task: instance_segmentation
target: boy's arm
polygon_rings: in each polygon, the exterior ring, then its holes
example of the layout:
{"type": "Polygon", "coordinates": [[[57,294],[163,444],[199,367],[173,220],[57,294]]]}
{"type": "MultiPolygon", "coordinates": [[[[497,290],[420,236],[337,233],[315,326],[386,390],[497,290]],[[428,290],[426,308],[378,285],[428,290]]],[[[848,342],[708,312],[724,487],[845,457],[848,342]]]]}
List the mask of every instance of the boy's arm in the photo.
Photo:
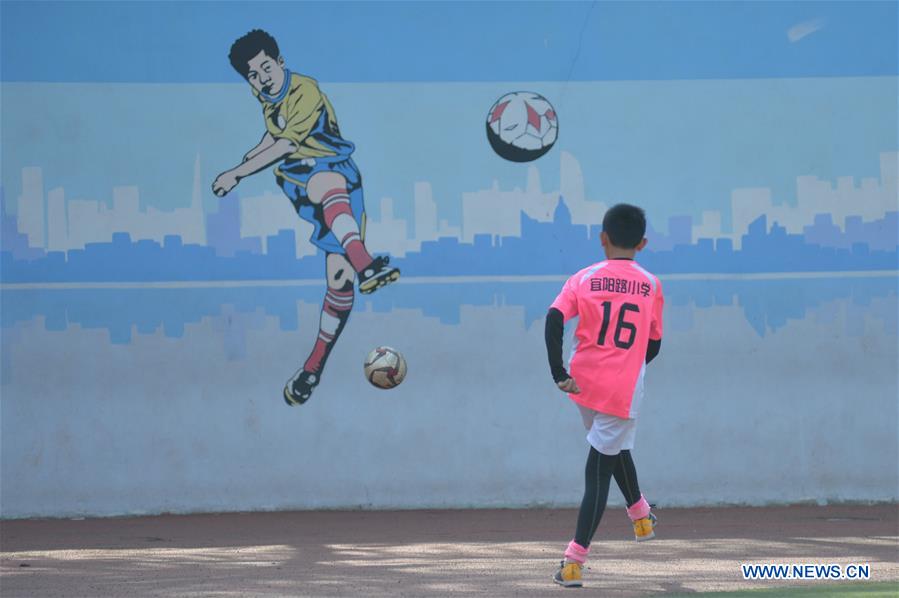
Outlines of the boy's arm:
{"type": "Polygon", "coordinates": [[[213,191],[217,196],[222,197],[233,189],[241,179],[256,173],[270,166],[296,151],[296,146],[290,141],[286,139],[276,139],[273,144],[232,169],[219,175],[213,184],[213,191]]]}
{"type": "Polygon", "coordinates": [[[651,362],[658,354],[660,350],[663,328],[663,320],[664,298],[661,282],[656,279],[657,287],[656,295],[653,302],[652,317],[650,328],[649,342],[647,348],[645,362],[647,364],[651,362]]]}
{"type": "Polygon", "coordinates": [[[547,314],[545,328],[545,339],[548,358],[553,379],[562,391],[573,394],[579,394],[580,390],[575,380],[568,373],[562,363],[562,352],[564,325],[564,316],[558,308],[551,307],[547,314]]]}
{"type": "Polygon", "coordinates": [[[252,158],[262,151],[271,146],[277,140],[267,131],[263,136],[259,143],[246,153],[243,159],[244,162],[252,158]]]}
{"type": "Polygon", "coordinates": [[[646,352],[645,363],[648,364],[659,354],[661,343],[661,338],[657,339],[653,339],[649,340],[646,352]]]}
{"type": "Polygon", "coordinates": [[[577,296],[573,277],[566,282],[566,283],[548,310],[545,328],[545,340],[550,367],[553,378],[559,388],[565,392],[573,394],[579,394],[580,390],[574,378],[570,376],[562,364],[562,351],[564,327],[565,321],[574,317],[578,314],[577,296]]]}
{"type": "Polygon", "coordinates": [[[273,164],[280,161],[296,151],[297,147],[289,140],[281,138],[276,138],[272,144],[236,167],[232,171],[238,179],[244,178],[267,168],[273,164]]]}
{"type": "Polygon", "coordinates": [[[563,347],[564,317],[561,311],[551,307],[546,315],[545,328],[545,340],[549,364],[553,380],[557,383],[563,382],[570,377],[563,364],[563,347]]]}
{"type": "Polygon", "coordinates": [[[217,196],[222,197],[233,189],[241,179],[262,170],[295,152],[315,127],[324,109],[323,97],[314,82],[309,82],[299,89],[295,90],[288,96],[283,109],[287,122],[278,136],[266,134],[258,146],[248,153],[241,164],[232,169],[221,174],[213,184],[213,190],[217,196]],[[273,142],[269,145],[262,145],[269,140],[273,142]]]}

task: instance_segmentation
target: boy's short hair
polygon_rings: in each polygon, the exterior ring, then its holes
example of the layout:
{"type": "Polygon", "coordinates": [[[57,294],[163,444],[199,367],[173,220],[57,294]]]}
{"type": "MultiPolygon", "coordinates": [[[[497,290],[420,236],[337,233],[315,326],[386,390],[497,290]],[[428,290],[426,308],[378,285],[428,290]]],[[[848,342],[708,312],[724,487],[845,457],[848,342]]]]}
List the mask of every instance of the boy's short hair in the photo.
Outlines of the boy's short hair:
{"type": "Polygon", "coordinates": [[[261,52],[274,59],[280,58],[280,51],[276,40],[268,33],[260,29],[254,29],[235,41],[230,48],[229,57],[230,62],[234,69],[246,79],[249,73],[249,61],[261,52]]]}
{"type": "Polygon", "coordinates": [[[604,215],[602,224],[603,230],[607,235],[611,243],[616,247],[624,249],[635,249],[643,239],[646,231],[646,221],[645,212],[639,207],[627,204],[617,204],[608,210],[604,215]]]}

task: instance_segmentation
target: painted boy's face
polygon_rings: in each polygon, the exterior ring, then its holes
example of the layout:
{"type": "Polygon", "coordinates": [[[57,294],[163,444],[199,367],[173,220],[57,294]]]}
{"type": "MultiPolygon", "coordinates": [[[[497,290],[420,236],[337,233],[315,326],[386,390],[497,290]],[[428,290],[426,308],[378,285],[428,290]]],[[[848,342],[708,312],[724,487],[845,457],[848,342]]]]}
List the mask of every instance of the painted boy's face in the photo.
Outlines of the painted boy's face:
{"type": "Polygon", "coordinates": [[[248,61],[249,71],[247,75],[247,79],[249,83],[256,91],[271,96],[277,95],[281,90],[285,82],[285,74],[283,57],[273,58],[267,55],[264,51],[259,51],[261,52],[248,61]]]}

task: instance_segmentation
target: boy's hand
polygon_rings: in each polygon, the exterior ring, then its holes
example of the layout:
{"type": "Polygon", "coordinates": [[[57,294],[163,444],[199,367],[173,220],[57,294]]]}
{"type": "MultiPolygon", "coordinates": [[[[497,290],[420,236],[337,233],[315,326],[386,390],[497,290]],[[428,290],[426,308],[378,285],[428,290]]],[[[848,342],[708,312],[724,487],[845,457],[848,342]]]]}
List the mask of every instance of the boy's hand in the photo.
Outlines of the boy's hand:
{"type": "Polygon", "coordinates": [[[237,185],[239,181],[238,177],[229,170],[219,175],[213,183],[212,188],[216,196],[222,197],[231,191],[237,185]]]}
{"type": "Polygon", "coordinates": [[[558,382],[557,385],[559,389],[567,393],[572,394],[580,394],[581,391],[574,378],[570,377],[562,382],[558,382]]]}

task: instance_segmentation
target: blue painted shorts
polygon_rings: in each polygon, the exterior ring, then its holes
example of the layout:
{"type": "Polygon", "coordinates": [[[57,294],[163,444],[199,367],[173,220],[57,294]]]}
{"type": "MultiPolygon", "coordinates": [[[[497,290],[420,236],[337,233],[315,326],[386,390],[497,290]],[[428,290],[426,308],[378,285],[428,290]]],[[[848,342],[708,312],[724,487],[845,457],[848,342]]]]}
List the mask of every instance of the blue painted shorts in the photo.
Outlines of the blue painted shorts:
{"type": "Polygon", "coordinates": [[[346,179],[352,213],[358,225],[363,241],[365,236],[365,216],[361,174],[352,159],[346,155],[321,158],[308,158],[300,160],[288,160],[281,164],[275,171],[277,182],[292,203],[298,214],[301,218],[313,224],[314,230],[309,242],[326,252],[345,255],[345,251],[339,241],[325,224],[322,207],[311,203],[306,193],[306,186],[309,180],[315,173],[328,171],[339,173],[346,179]]]}

